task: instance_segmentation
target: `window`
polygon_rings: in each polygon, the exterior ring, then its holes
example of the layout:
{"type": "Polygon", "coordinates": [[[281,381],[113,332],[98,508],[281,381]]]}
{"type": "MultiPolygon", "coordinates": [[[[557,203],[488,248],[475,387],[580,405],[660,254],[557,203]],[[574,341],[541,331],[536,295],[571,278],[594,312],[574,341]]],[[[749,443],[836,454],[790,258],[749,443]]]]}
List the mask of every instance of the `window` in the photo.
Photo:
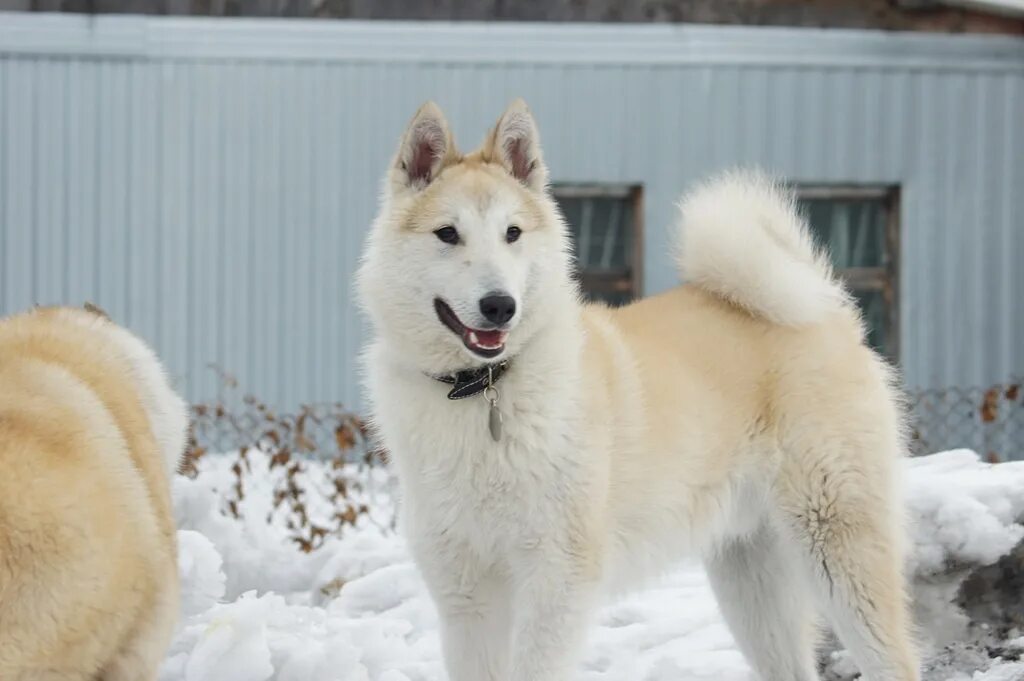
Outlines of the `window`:
{"type": "Polygon", "coordinates": [[[891,187],[874,187],[814,186],[797,188],[801,207],[819,244],[827,248],[837,272],[846,282],[861,308],[868,331],[868,339],[872,347],[893,360],[898,359],[898,189],[891,187]]]}
{"type": "Polygon", "coordinates": [[[621,305],[640,295],[642,276],[642,188],[633,186],[587,185],[555,185],[553,192],[569,225],[577,257],[578,274],[585,295],[592,300],[599,300],[615,305],[621,305]]]}

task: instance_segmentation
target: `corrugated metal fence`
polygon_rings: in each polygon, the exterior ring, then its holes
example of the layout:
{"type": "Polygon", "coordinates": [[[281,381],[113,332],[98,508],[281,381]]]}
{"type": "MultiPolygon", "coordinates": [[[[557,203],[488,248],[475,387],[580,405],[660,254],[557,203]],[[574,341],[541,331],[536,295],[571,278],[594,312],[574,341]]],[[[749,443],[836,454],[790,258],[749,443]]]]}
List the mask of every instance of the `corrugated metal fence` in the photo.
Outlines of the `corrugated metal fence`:
{"type": "Polygon", "coordinates": [[[668,26],[412,24],[0,14],[0,313],[39,303],[94,301],[153,341],[193,400],[217,396],[220,381],[208,364],[218,364],[264,400],[283,405],[339,399],[358,404],[355,363],[363,332],[349,285],[365,230],[375,210],[379,179],[408,117],[428,97],[443,105],[464,145],[476,143],[512,96],[526,96],[539,118],[549,163],[556,181],[643,184],[646,216],[645,289],[649,294],[674,284],[673,270],[665,255],[675,196],[689,182],[727,165],[760,164],[804,183],[898,183],[901,188],[901,347],[906,378],[911,387],[982,386],[1024,373],[1024,129],[1024,42],[1008,38],[944,37],[863,32],[668,26]]]}

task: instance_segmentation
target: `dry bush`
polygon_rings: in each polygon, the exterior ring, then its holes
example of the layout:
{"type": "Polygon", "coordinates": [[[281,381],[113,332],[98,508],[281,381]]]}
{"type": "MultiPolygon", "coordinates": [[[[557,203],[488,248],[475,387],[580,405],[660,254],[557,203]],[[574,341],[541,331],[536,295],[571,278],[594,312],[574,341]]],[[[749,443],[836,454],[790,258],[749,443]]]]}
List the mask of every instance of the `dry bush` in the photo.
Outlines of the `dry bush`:
{"type": "MultiPolygon", "coordinates": [[[[223,511],[237,520],[243,514],[242,503],[246,495],[246,477],[253,473],[251,457],[265,457],[268,470],[282,469],[284,475],[276,476],[273,494],[273,510],[285,508],[290,536],[301,551],[309,552],[319,548],[327,537],[339,533],[370,513],[364,481],[367,468],[385,463],[384,453],[370,446],[366,423],[339,403],[300,406],[295,412],[278,412],[252,395],[244,395],[232,408],[225,399],[191,406],[192,419],[187,450],[180,470],[181,474],[193,478],[201,474],[199,463],[205,456],[232,456],[234,483],[224,498],[223,511]],[[329,523],[316,523],[306,508],[312,494],[323,496],[320,491],[307,488],[302,479],[310,461],[324,462],[323,469],[329,471],[327,496],[334,510],[329,523]]],[[[231,393],[238,389],[237,380],[221,371],[221,380],[231,393]]]]}

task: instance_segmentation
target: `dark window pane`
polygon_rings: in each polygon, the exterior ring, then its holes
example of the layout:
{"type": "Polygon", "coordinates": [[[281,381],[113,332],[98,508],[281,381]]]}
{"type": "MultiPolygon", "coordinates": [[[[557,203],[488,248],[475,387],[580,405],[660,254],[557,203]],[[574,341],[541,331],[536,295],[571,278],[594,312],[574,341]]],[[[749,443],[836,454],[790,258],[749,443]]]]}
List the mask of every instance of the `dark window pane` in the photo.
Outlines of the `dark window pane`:
{"type": "Polygon", "coordinates": [[[868,330],[867,339],[870,346],[883,355],[889,355],[887,340],[888,327],[887,320],[887,309],[882,292],[878,291],[856,291],[852,292],[861,310],[864,322],[868,330]]]}
{"type": "Polygon", "coordinates": [[[634,198],[619,191],[605,196],[591,190],[582,196],[570,191],[560,196],[557,186],[554,193],[570,229],[583,289],[588,299],[605,301],[611,304],[620,304],[630,301],[635,291],[633,266],[636,244],[634,198]]]}
{"type": "Polygon", "coordinates": [[[620,269],[628,265],[632,252],[632,205],[628,200],[611,198],[583,198],[579,199],[565,199],[561,201],[569,220],[581,267],[596,270],[609,270],[620,269]]]}
{"type": "Polygon", "coordinates": [[[884,265],[886,219],[887,213],[884,199],[858,199],[852,200],[836,199],[809,199],[802,202],[805,214],[817,242],[828,249],[834,264],[837,268],[857,267],[878,267],[884,265]]]}
{"type": "Polygon", "coordinates": [[[881,353],[895,359],[896,342],[893,312],[891,308],[895,289],[895,264],[888,250],[888,239],[891,196],[881,192],[851,196],[850,191],[822,189],[812,190],[812,197],[799,200],[817,244],[827,249],[829,256],[839,275],[845,279],[861,309],[870,345],[881,353]]]}

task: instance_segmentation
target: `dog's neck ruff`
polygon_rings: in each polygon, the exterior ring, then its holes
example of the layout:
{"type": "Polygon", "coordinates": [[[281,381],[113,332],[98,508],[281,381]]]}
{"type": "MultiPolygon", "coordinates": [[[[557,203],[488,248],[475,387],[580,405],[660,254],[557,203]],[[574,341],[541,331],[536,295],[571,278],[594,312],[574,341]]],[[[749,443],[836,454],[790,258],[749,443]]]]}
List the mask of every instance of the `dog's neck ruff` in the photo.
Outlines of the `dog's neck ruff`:
{"type": "Polygon", "coordinates": [[[509,364],[509,359],[496,363],[463,370],[447,375],[436,375],[430,376],[440,382],[453,386],[446,397],[451,400],[457,400],[471,397],[484,392],[489,387],[493,387],[507,371],[509,364]]]}

